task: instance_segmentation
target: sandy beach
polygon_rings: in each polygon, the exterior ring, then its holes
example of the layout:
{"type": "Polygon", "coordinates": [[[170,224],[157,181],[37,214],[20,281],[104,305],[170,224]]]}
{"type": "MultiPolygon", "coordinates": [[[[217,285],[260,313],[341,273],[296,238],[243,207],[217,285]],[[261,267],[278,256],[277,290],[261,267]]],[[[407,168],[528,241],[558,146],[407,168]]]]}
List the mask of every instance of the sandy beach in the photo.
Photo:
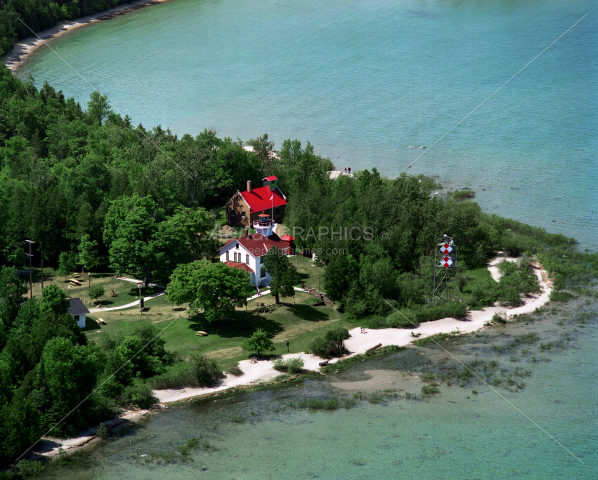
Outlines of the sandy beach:
{"type": "MultiPolygon", "coordinates": [[[[359,326],[350,331],[351,337],[343,343],[349,351],[343,358],[365,353],[369,349],[379,344],[386,346],[390,345],[405,346],[415,339],[412,333],[422,338],[440,333],[460,332],[464,334],[478,331],[484,329],[495,313],[506,313],[507,321],[514,316],[530,313],[546,304],[549,300],[552,284],[547,272],[536,262],[533,267],[540,284],[541,294],[523,299],[522,305],[514,308],[496,306],[470,312],[465,319],[446,318],[424,323],[412,329],[380,329],[376,330],[366,329],[364,334],[359,326]]],[[[238,376],[228,375],[211,388],[186,388],[153,391],[160,403],[155,407],[159,409],[168,408],[169,403],[185,400],[204,395],[213,395],[225,390],[237,387],[255,385],[273,380],[283,373],[273,369],[273,360],[259,360],[255,362],[247,360],[238,363],[243,375],[238,376]]],[[[50,457],[57,455],[60,447],[67,451],[80,448],[97,440],[95,433],[96,428],[90,428],[76,437],[69,439],[47,438],[36,446],[34,453],[50,457]]],[[[109,427],[114,428],[125,424],[151,412],[153,410],[135,410],[124,412],[116,418],[104,423],[109,427]]],[[[304,370],[318,371],[323,359],[312,354],[296,353],[281,356],[285,359],[300,357],[304,360],[304,370]]],[[[498,256],[488,264],[488,268],[495,281],[500,278],[497,266],[501,261],[517,261],[516,258],[498,256]]],[[[381,372],[391,380],[389,372],[381,372]]],[[[328,362],[332,364],[340,360],[333,359],[328,362]]],[[[416,376],[413,381],[418,381],[416,376]]]]}
{"type": "MultiPolygon", "coordinates": [[[[369,349],[379,344],[383,346],[391,345],[404,346],[416,339],[412,334],[422,338],[440,333],[458,332],[463,333],[471,333],[483,329],[496,313],[505,313],[508,319],[514,316],[530,313],[544,305],[549,301],[549,296],[552,289],[552,283],[548,277],[548,273],[536,262],[533,267],[540,284],[541,294],[523,299],[523,303],[520,307],[510,308],[498,306],[488,307],[482,310],[471,311],[465,319],[446,318],[424,323],[412,329],[365,329],[365,333],[361,333],[361,327],[356,327],[350,331],[351,337],[343,343],[350,353],[343,358],[365,353],[369,349]]],[[[201,395],[224,390],[242,385],[249,385],[269,381],[282,373],[274,370],[272,361],[262,360],[254,364],[248,360],[239,362],[239,368],[243,371],[243,375],[236,377],[229,375],[216,387],[208,388],[187,388],[172,390],[158,390],[154,393],[161,403],[166,404],[201,395]]],[[[298,357],[303,358],[306,370],[317,371],[322,359],[311,354],[299,353],[295,354],[282,355],[283,359],[298,357]]],[[[488,268],[494,279],[498,281],[500,277],[497,266],[501,261],[516,261],[516,258],[505,258],[499,255],[488,264],[488,268]]],[[[335,363],[340,359],[333,359],[328,363],[335,363]]]]}
{"type": "Polygon", "coordinates": [[[10,53],[3,57],[3,63],[15,74],[21,65],[29,55],[40,47],[44,45],[44,42],[58,37],[69,31],[103,20],[107,20],[115,16],[125,14],[140,8],[165,2],[170,0],[139,0],[127,4],[115,7],[111,9],[75,19],[71,21],[62,22],[50,29],[40,32],[35,36],[29,37],[16,43],[10,53]]]}

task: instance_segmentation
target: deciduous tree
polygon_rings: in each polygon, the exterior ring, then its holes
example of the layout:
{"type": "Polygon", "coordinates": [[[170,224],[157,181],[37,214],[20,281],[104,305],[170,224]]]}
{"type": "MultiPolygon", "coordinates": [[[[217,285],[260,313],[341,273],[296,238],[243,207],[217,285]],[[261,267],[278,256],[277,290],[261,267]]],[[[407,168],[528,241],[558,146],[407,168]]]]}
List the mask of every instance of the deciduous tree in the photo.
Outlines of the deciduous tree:
{"type": "Polygon", "coordinates": [[[276,247],[272,247],[268,252],[264,259],[264,270],[272,276],[270,283],[271,293],[275,296],[275,300],[278,305],[279,301],[279,294],[284,297],[291,296],[295,294],[294,286],[297,282],[297,271],[295,267],[289,263],[288,258],[283,252],[276,247]]]}
{"type": "Polygon", "coordinates": [[[274,344],[270,338],[269,340],[267,333],[261,329],[257,329],[251,336],[243,341],[242,348],[247,351],[257,353],[258,357],[263,352],[270,352],[275,350],[274,344]]]}
{"type": "Polygon", "coordinates": [[[189,302],[191,309],[204,308],[205,318],[209,321],[214,321],[225,315],[231,315],[236,307],[247,305],[247,298],[251,295],[253,288],[250,283],[250,278],[247,272],[229,267],[221,262],[211,263],[203,259],[189,264],[181,265],[174,270],[166,292],[170,301],[178,305],[189,302]]]}

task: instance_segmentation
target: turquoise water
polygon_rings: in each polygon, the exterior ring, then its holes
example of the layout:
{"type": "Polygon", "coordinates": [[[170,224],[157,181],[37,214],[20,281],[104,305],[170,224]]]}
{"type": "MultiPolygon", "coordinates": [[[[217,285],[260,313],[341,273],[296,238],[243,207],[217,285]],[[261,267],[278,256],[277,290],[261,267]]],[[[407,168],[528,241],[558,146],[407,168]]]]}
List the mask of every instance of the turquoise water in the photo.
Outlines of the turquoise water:
{"type": "MultiPolygon", "coordinates": [[[[598,234],[598,61],[598,3],[589,1],[330,1],[205,1],[175,0],[74,31],[52,42],[53,47],[119,109],[147,127],[160,124],[182,135],[213,127],[220,136],[247,139],[267,132],[279,144],[288,137],[312,142],[318,154],[330,157],[339,167],[376,168],[392,177],[418,159],[409,172],[438,175],[447,188],[472,187],[483,209],[578,238],[581,247],[596,250],[598,234]],[[428,148],[585,14],[585,19],[433,148],[428,148]]],[[[354,478],[589,479],[598,478],[598,432],[595,348],[598,337],[595,319],[586,326],[568,322],[581,310],[597,311],[581,302],[532,326],[509,326],[508,335],[518,334],[518,329],[537,328],[544,343],[571,334],[567,348],[541,352],[537,343],[528,355],[500,356],[501,367],[521,366],[533,371],[521,392],[498,389],[504,399],[484,385],[441,387],[441,395],[424,401],[390,400],[375,406],[363,400],[355,409],[313,413],[283,407],[291,398],[353,394],[364,379],[373,378],[373,389],[398,388],[403,396],[402,383],[390,380],[405,370],[398,356],[365,363],[340,377],[283,389],[176,407],[147,419],[136,431],[92,451],[97,467],[52,471],[51,478],[202,478],[219,479],[354,478]],[[192,453],[193,463],[156,466],[134,458],[152,452],[166,452],[200,434],[217,450],[192,453]],[[577,460],[513,407],[526,414],[583,462],[577,460]],[[247,419],[243,424],[230,421],[234,415],[247,419]]],[[[20,77],[32,74],[40,85],[44,78],[85,104],[91,89],[52,53],[41,49],[21,68],[20,77]]],[[[489,345],[462,354],[467,358],[495,358],[489,345]]],[[[433,365],[444,360],[433,355],[433,365]]]]}
{"type": "MultiPolygon", "coordinates": [[[[511,392],[502,387],[493,390],[477,381],[466,387],[440,385],[441,395],[422,400],[419,392],[407,387],[407,391],[418,394],[417,400],[406,400],[400,373],[412,376],[406,365],[417,365],[403,352],[364,363],[346,372],[293,387],[217,399],[211,398],[175,407],[144,420],[136,430],[86,453],[97,463],[93,468],[53,469],[46,478],[100,479],[195,478],[226,479],[384,479],[388,478],[419,479],[461,478],[470,479],[594,479],[598,474],[598,389],[594,386],[598,368],[594,359],[598,330],[594,306],[573,304],[559,315],[545,315],[536,323],[494,328],[487,344],[481,341],[449,350],[462,361],[498,359],[501,369],[524,368],[531,372],[522,391],[511,392]],[[353,409],[331,412],[313,412],[288,408],[288,402],[300,398],[345,396],[389,388],[398,390],[400,398],[384,400],[380,405],[362,401],[353,409]],[[194,451],[189,461],[157,465],[152,454],[173,452],[191,438],[200,436],[209,443],[209,451],[194,451]],[[542,343],[555,345],[547,352],[537,344],[527,346],[529,352],[518,350],[499,356],[489,347],[518,334],[538,332],[542,343]],[[574,313],[594,310],[594,319],[574,320],[574,313]],[[511,337],[502,338],[501,329],[511,337]],[[559,326],[560,315],[567,319],[559,326]]],[[[441,363],[449,354],[435,352],[431,366],[441,363]]]]}
{"type": "MultiPolygon", "coordinates": [[[[219,135],[246,140],[267,132],[279,146],[286,137],[312,142],[317,153],[331,158],[339,168],[375,168],[393,177],[417,159],[408,172],[438,175],[446,188],[472,187],[483,209],[578,238],[581,248],[597,249],[598,243],[598,92],[598,3],[589,0],[475,1],[380,0],[376,1],[174,0],[71,32],[51,43],[54,48],[95,87],[108,95],[115,107],[146,127],[160,124],[181,135],[213,127],[219,135]],[[434,147],[430,147],[583,16],[583,20],[434,147]]],[[[19,71],[22,79],[31,73],[40,84],[45,79],[85,104],[92,89],[49,50],[43,47],[19,71]]]]}

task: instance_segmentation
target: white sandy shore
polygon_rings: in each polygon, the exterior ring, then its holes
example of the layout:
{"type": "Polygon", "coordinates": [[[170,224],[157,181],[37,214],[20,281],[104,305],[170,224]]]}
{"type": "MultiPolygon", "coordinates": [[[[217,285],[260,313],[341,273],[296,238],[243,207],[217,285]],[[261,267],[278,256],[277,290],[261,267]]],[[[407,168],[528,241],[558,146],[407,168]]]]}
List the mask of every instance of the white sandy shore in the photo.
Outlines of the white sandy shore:
{"type": "MultiPolygon", "coordinates": [[[[482,310],[471,311],[466,319],[460,320],[449,318],[423,323],[419,327],[411,329],[384,329],[372,330],[366,329],[366,333],[360,333],[362,328],[358,327],[350,331],[351,337],[344,342],[345,346],[351,353],[343,358],[365,353],[369,349],[379,344],[383,346],[392,345],[403,346],[408,344],[415,339],[411,334],[422,334],[417,338],[422,338],[440,333],[448,333],[457,331],[463,333],[471,333],[484,328],[485,324],[490,321],[495,313],[505,312],[508,317],[529,313],[546,304],[552,288],[552,283],[548,278],[548,273],[535,263],[534,268],[542,290],[539,295],[526,298],[523,305],[515,308],[496,307],[488,307],[482,310]]],[[[269,381],[282,373],[273,369],[273,362],[264,360],[252,363],[248,360],[239,363],[239,367],[245,374],[235,377],[228,375],[218,386],[211,388],[186,388],[174,390],[158,390],[154,393],[161,403],[173,402],[242,385],[246,385],[269,381]]],[[[317,371],[322,359],[310,354],[301,353],[297,354],[283,355],[284,359],[296,357],[302,357],[305,363],[304,369],[317,371]]],[[[496,265],[505,260],[514,261],[518,259],[498,256],[488,266],[494,279],[498,280],[500,276],[496,265]]],[[[330,364],[339,360],[334,358],[330,364]]]]}
{"type": "Polygon", "coordinates": [[[166,2],[167,0],[139,0],[134,2],[90,15],[78,18],[72,21],[65,21],[50,29],[38,33],[39,38],[36,36],[29,37],[15,44],[11,52],[4,56],[2,60],[5,65],[15,74],[25,59],[47,41],[55,38],[67,32],[75,29],[104,19],[108,19],[116,15],[121,15],[142,7],[166,2]]]}
{"type": "MultiPolygon", "coordinates": [[[[350,330],[351,337],[343,343],[351,353],[342,358],[364,353],[369,349],[379,344],[383,346],[392,345],[405,346],[415,339],[410,332],[422,334],[417,338],[423,338],[434,334],[455,332],[470,333],[482,329],[495,313],[506,312],[509,317],[529,313],[546,304],[552,288],[552,283],[548,278],[548,273],[535,263],[535,271],[540,283],[541,291],[539,295],[526,298],[523,305],[515,308],[489,307],[479,311],[471,311],[466,319],[462,320],[447,318],[421,324],[418,328],[408,329],[388,329],[372,330],[366,329],[366,333],[361,333],[361,327],[350,330]]],[[[245,373],[236,377],[228,374],[217,386],[210,388],[188,388],[153,391],[161,403],[158,407],[167,408],[169,403],[226,390],[230,388],[267,382],[282,374],[274,369],[272,361],[262,360],[253,363],[249,360],[239,362],[239,368],[245,373]]],[[[95,429],[91,428],[72,439],[62,439],[48,438],[37,445],[34,451],[45,456],[57,455],[60,447],[66,450],[76,449],[95,439],[95,429]]],[[[286,358],[303,357],[305,370],[317,371],[322,358],[310,354],[298,353],[282,356],[286,358]]],[[[116,419],[106,423],[106,425],[119,425],[128,420],[133,420],[150,412],[149,410],[126,411],[116,419]]],[[[514,261],[518,259],[499,256],[487,266],[494,279],[499,280],[497,266],[502,260],[514,261]]],[[[335,363],[340,359],[333,359],[329,363],[335,363]]]]}

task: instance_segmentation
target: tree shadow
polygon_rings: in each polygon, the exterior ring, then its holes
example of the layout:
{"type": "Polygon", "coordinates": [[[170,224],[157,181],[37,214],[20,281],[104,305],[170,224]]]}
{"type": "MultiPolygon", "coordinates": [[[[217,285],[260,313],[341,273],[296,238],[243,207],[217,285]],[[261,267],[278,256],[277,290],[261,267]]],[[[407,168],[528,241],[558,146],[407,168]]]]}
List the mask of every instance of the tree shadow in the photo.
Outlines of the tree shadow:
{"type": "MultiPolygon", "coordinates": [[[[146,288],[142,287],[141,292],[141,296],[145,297],[158,293],[160,293],[164,291],[164,289],[156,287],[150,287],[146,288]]],[[[126,295],[130,297],[134,297],[139,298],[139,291],[138,287],[132,287],[129,292],[124,295],[126,295]]]]}
{"type": "Polygon", "coordinates": [[[317,309],[310,305],[300,304],[302,305],[287,305],[291,313],[302,320],[308,320],[312,322],[322,322],[330,319],[330,315],[327,313],[317,309]]]}
{"type": "Polygon", "coordinates": [[[82,331],[91,330],[97,330],[102,328],[100,324],[94,319],[88,316],[86,317],[85,328],[81,330],[84,330],[82,331]]]}
{"type": "Polygon", "coordinates": [[[293,314],[299,318],[304,320],[315,321],[325,321],[330,318],[329,314],[318,309],[310,305],[302,304],[298,305],[289,305],[288,307],[293,314]]]}
{"type": "Polygon", "coordinates": [[[266,332],[270,338],[285,330],[280,323],[252,313],[237,312],[237,315],[230,318],[224,318],[217,321],[208,322],[202,314],[197,314],[188,318],[189,324],[188,328],[195,331],[204,331],[218,336],[222,338],[245,337],[249,337],[259,328],[266,332]]]}

